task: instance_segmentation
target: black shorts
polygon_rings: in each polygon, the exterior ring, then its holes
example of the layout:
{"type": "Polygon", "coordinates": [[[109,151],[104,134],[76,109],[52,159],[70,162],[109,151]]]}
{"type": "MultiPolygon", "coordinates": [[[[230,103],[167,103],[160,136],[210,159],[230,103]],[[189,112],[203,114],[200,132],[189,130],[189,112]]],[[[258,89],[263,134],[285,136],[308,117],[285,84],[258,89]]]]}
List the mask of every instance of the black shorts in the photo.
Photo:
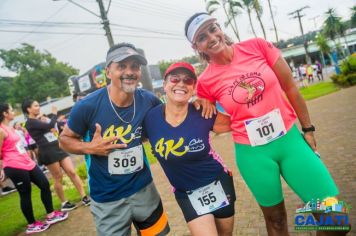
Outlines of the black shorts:
{"type": "Polygon", "coordinates": [[[40,163],[45,165],[49,165],[62,160],[67,157],[69,157],[69,154],[60,149],[59,146],[58,142],[55,142],[42,146],[39,147],[39,161],[40,163]]]}
{"type": "Polygon", "coordinates": [[[34,149],[38,148],[37,144],[35,143],[33,144],[28,145],[28,150],[36,150],[34,149]]]}
{"type": "MultiPolygon", "coordinates": [[[[234,204],[236,200],[236,196],[234,187],[232,174],[230,172],[228,173],[224,172],[216,179],[219,180],[226,195],[229,201],[229,205],[226,206],[206,214],[212,214],[217,218],[228,218],[234,215],[235,213],[235,209],[234,204]]],[[[180,191],[179,198],[177,198],[177,194],[174,196],[176,196],[176,200],[181,209],[185,219],[187,223],[201,216],[203,216],[197,214],[190,201],[187,194],[185,193],[186,198],[181,198],[181,193],[180,191]]]]}

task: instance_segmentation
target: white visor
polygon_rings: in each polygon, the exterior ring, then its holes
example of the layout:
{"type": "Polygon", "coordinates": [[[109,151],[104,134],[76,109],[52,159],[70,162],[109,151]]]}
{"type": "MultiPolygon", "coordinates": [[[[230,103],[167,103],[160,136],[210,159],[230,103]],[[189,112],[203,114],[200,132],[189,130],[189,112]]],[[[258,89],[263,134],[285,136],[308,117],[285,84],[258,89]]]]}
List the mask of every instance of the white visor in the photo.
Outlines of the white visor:
{"type": "Polygon", "coordinates": [[[212,21],[216,21],[216,18],[213,17],[207,14],[203,14],[199,15],[195,18],[192,21],[189,26],[187,31],[187,35],[186,35],[188,40],[189,40],[192,44],[195,36],[195,35],[199,29],[205,22],[212,21]]]}

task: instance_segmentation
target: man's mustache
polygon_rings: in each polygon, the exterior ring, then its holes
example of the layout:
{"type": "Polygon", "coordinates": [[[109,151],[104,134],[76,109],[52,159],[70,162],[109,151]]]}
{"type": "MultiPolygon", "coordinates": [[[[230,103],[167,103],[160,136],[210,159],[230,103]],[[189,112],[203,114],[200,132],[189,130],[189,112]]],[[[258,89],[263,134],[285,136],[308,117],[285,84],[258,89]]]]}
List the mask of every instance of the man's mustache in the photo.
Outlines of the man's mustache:
{"type": "Polygon", "coordinates": [[[137,76],[121,76],[120,79],[121,81],[126,79],[127,80],[137,80],[137,76]]]}

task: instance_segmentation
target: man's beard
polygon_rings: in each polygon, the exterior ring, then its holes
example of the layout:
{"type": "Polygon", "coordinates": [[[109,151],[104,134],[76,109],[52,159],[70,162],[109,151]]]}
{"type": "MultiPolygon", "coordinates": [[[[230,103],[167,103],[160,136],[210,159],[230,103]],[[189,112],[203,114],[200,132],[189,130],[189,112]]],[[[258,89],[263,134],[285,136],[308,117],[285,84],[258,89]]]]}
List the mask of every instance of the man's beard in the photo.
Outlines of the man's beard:
{"type": "Polygon", "coordinates": [[[123,84],[123,80],[132,80],[137,81],[137,76],[122,76],[120,77],[122,90],[126,93],[133,93],[136,89],[137,84],[133,85],[128,85],[124,83],[123,84]]]}

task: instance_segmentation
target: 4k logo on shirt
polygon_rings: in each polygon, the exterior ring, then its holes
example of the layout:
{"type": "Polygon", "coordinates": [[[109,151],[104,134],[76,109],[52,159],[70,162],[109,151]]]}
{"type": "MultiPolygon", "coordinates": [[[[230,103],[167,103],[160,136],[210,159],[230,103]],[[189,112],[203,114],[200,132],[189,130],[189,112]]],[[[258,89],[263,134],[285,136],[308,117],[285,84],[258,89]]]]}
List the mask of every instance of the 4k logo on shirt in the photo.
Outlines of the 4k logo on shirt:
{"type": "Polygon", "coordinates": [[[184,143],[184,138],[181,137],[177,143],[175,145],[175,141],[172,139],[170,139],[166,141],[162,137],[155,145],[155,150],[159,155],[167,160],[168,155],[171,153],[174,155],[179,157],[182,156],[189,151],[189,147],[185,145],[183,150],[177,150],[180,149],[184,143]]]}
{"type": "Polygon", "coordinates": [[[117,143],[120,141],[123,143],[127,144],[131,142],[136,137],[134,133],[130,132],[132,131],[132,127],[130,124],[126,127],[122,126],[117,127],[116,129],[114,125],[112,125],[106,129],[103,135],[103,138],[108,138],[114,137],[116,136],[121,138],[113,143],[117,143]]]}

